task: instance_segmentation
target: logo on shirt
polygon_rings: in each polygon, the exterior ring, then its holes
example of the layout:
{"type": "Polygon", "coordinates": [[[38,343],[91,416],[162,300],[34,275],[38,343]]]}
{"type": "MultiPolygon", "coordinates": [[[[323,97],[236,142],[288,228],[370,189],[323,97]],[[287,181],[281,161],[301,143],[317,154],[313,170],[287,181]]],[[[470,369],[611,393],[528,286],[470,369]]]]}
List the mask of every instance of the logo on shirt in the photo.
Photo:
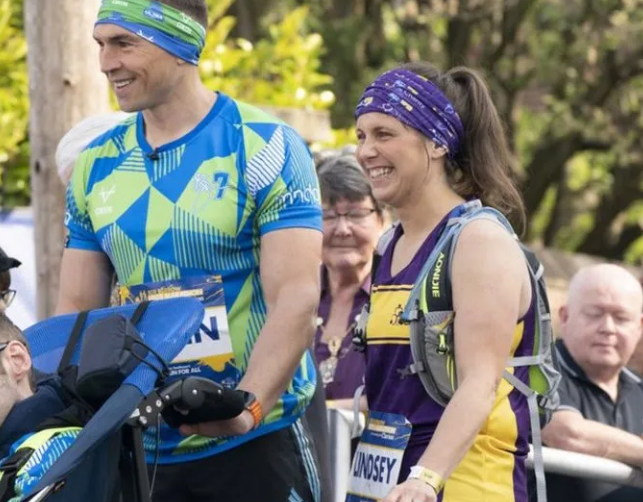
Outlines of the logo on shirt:
{"type": "Polygon", "coordinates": [[[402,321],[402,315],[404,311],[404,310],[401,304],[398,304],[398,305],[395,309],[390,321],[389,322],[390,325],[398,325],[403,324],[402,321]]]}
{"type": "Polygon", "coordinates": [[[221,200],[223,197],[228,186],[229,176],[226,172],[218,172],[213,175],[212,180],[202,174],[197,174],[193,177],[192,186],[193,190],[197,195],[190,209],[194,214],[199,214],[205,206],[209,200],[221,200]]]}
{"type": "Polygon", "coordinates": [[[115,193],[116,189],[116,185],[113,185],[108,189],[104,187],[100,190],[98,194],[101,198],[103,204],[106,204],[111,197],[115,193]]]}
{"type": "Polygon", "coordinates": [[[106,206],[111,197],[115,194],[116,190],[116,186],[112,185],[110,188],[102,187],[98,193],[98,195],[103,205],[97,208],[93,211],[96,216],[102,216],[113,213],[113,206],[106,206]]]}
{"type": "Polygon", "coordinates": [[[298,189],[282,195],[282,203],[287,206],[290,205],[320,203],[321,201],[319,189],[314,186],[310,185],[304,189],[298,189]]]}

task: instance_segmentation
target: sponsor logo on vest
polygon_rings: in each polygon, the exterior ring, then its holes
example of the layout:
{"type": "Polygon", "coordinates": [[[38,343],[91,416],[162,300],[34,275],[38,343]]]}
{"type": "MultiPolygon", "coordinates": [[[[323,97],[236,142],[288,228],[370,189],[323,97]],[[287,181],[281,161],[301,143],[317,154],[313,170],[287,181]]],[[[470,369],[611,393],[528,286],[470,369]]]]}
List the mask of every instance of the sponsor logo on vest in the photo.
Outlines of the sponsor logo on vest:
{"type": "Polygon", "coordinates": [[[364,479],[368,481],[374,481],[380,483],[384,482],[389,484],[392,471],[398,460],[398,459],[386,457],[381,455],[375,455],[358,450],[356,460],[354,463],[353,476],[364,479]]]}
{"type": "Polygon", "coordinates": [[[440,279],[443,265],[445,256],[444,253],[440,253],[436,261],[435,268],[432,276],[431,287],[432,295],[435,299],[440,297],[440,279]]]}

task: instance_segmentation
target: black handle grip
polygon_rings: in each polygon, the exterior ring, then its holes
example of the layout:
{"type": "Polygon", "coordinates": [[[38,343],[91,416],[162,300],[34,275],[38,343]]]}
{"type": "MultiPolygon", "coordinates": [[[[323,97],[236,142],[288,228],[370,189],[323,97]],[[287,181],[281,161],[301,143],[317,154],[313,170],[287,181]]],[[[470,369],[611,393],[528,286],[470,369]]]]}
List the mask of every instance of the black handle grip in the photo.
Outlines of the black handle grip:
{"type": "Polygon", "coordinates": [[[205,422],[230,419],[240,415],[245,408],[247,393],[243,391],[228,389],[210,380],[198,377],[190,377],[174,383],[159,393],[166,404],[161,416],[169,426],[176,428],[185,424],[190,425],[205,422]]]}

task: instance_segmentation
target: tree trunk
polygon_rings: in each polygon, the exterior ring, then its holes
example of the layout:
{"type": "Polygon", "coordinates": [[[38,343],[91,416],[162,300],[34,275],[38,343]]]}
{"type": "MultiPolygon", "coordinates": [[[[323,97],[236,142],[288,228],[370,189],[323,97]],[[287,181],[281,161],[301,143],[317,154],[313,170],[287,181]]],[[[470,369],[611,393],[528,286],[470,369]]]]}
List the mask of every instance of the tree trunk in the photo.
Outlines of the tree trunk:
{"type": "Polygon", "coordinates": [[[565,224],[565,216],[569,217],[569,207],[568,200],[570,195],[567,185],[567,170],[564,165],[559,174],[558,184],[554,206],[550,219],[543,236],[543,245],[546,247],[554,247],[555,239],[558,232],[565,224]]]}
{"type": "Polygon", "coordinates": [[[602,197],[595,215],[595,224],[578,248],[579,252],[601,256],[606,256],[623,245],[623,241],[617,243],[611,233],[612,225],[618,216],[629,208],[631,204],[641,199],[641,191],[640,186],[643,179],[643,167],[639,165],[614,169],[614,182],[611,192],[602,197]]]}
{"type": "Polygon", "coordinates": [[[527,214],[529,220],[538,209],[548,188],[556,179],[566,162],[578,152],[582,144],[582,136],[580,132],[573,132],[558,138],[547,134],[543,135],[541,144],[537,147],[530,162],[525,169],[526,177],[523,191],[527,214]]]}
{"type": "Polygon", "coordinates": [[[71,127],[84,117],[109,110],[106,80],[99,70],[97,46],[92,39],[92,29],[101,0],[25,0],[25,23],[28,46],[28,64],[30,103],[30,125],[32,204],[34,210],[38,316],[41,320],[53,314],[57,301],[60,264],[65,235],[64,224],[64,188],[58,177],[54,157],[58,142],[71,127]]]}

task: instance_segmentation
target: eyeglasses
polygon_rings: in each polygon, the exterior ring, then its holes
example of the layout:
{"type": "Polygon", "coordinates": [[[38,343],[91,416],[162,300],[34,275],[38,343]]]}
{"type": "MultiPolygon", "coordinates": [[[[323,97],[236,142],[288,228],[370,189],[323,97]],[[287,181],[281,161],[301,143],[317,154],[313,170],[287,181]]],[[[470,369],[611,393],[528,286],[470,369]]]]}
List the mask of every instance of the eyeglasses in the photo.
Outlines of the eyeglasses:
{"type": "Polygon", "coordinates": [[[377,211],[377,209],[371,208],[355,208],[343,213],[332,210],[324,210],[322,216],[323,222],[329,225],[336,225],[340,218],[341,217],[345,217],[347,221],[352,224],[359,225],[363,223],[366,218],[377,211]]]}
{"type": "Polygon", "coordinates": [[[7,348],[9,344],[9,342],[3,342],[1,343],[0,344],[0,352],[1,352],[7,348]]]}
{"type": "Polygon", "coordinates": [[[0,292],[0,301],[2,301],[5,305],[5,307],[9,307],[15,298],[16,294],[16,291],[12,289],[7,289],[7,290],[0,292]]]}

